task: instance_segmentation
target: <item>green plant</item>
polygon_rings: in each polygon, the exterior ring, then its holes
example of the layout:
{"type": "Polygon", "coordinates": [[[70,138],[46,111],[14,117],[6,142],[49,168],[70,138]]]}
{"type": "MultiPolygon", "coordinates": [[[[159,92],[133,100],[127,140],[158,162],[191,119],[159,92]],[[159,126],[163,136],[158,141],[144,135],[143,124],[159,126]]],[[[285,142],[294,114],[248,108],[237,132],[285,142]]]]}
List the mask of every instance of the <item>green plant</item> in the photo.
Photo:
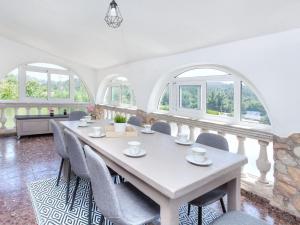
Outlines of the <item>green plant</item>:
{"type": "Polygon", "coordinates": [[[117,123],[126,123],[127,119],[125,116],[120,115],[116,115],[114,118],[114,122],[117,123]]]}

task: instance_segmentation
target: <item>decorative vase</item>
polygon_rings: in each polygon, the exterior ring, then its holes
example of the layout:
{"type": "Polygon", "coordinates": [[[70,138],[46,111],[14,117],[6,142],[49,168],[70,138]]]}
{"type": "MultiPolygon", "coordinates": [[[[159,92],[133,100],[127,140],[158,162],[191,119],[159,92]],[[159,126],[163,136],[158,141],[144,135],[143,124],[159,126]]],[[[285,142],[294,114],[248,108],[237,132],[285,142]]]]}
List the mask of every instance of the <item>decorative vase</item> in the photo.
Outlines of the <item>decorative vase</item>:
{"type": "Polygon", "coordinates": [[[122,133],[124,133],[126,129],[126,123],[114,123],[115,132],[122,133]]]}

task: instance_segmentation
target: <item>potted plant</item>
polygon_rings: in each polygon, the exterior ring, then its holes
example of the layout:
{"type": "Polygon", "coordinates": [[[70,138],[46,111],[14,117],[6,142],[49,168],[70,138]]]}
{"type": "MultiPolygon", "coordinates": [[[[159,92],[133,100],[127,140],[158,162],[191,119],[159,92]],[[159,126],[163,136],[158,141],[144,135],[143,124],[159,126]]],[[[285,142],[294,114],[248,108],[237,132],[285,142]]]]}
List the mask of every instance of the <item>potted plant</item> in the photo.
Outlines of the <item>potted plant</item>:
{"type": "Polygon", "coordinates": [[[114,118],[114,127],[116,132],[120,132],[121,133],[125,132],[127,119],[125,116],[120,115],[116,115],[114,118]]]}

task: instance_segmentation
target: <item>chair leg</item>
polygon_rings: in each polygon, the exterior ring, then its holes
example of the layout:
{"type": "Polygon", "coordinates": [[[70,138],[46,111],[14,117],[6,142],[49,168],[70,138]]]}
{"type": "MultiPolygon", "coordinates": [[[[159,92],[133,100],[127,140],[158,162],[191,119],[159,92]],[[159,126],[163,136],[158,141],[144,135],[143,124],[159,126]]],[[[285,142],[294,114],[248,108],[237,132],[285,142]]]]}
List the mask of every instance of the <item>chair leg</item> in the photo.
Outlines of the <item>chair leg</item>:
{"type": "Polygon", "coordinates": [[[66,204],[68,204],[69,194],[70,183],[71,169],[71,165],[69,162],[68,170],[67,183],[66,198],[66,204]]]}
{"type": "Polygon", "coordinates": [[[59,184],[60,179],[63,165],[64,162],[64,158],[62,158],[59,171],[58,178],[57,179],[56,186],[60,185],[59,184]]]}
{"type": "Polygon", "coordinates": [[[89,184],[89,206],[88,221],[88,225],[91,225],[92,219],[92,205],[93,195],[91,181],[89,184]]]}
{"type": "Polygon", "coordinates": [[[202,225],[202,207],[198,207],[198,225],[202,225]]]}
{"type": "Polygon", "coordinates": [[[188,203],[188,212],[187,213],[189,217],[190,214],[191,204],[188,203]]]}
{"type": "Polygon", "coordinates": [[[73,192],[73,195],[71,205],[70,210],[73,210],[74,202],[75,202],[76,194],[80,180],[80,177],[77,176],[76,181],[75,188],[73,192]]]}
{"type": "Polygon", "coordinates": [[[99,225],[103,225],[104,223],[104,216],[102,215],[101,214],[100,219],[99,225]]]}
{"type": "Polygon", "coordinates": [[[222,197],[220,200],[220,201],[223,213],[226,213],[226,208],[222,197]]]}

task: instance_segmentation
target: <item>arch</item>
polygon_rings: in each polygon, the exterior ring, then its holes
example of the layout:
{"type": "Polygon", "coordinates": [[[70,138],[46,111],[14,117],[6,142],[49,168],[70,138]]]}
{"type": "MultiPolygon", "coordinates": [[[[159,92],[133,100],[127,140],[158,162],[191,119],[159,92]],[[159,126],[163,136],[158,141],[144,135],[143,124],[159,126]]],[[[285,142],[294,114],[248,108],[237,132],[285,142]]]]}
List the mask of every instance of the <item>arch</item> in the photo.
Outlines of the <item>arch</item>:
{"type": "Polygon", "coordinates": [[[147,111],[153,111],[157,110],[157,107],[159,103],[161,97],[165,89],[166,85],[170,83],[175,81],[177,76],[186,72],[189,71],[196,69],[215,69],[229,74],[232,75],[233,79],[238,79],[247,85],[256,96],[261,104],[262,104],[264,108],[271,123],[272,125],[272,115],[271,115],[267,105],[264,100],[261,94],[260,93],[250,81],[241,73],[229,67],[223,65],[211,64],[205,64],[201,65],[197,64],[192,64],[194,65],[182,66],[177,68],[177,69],[170,71],[161,77],[154,86],[150,96],[147,108],[147,111]]]}

